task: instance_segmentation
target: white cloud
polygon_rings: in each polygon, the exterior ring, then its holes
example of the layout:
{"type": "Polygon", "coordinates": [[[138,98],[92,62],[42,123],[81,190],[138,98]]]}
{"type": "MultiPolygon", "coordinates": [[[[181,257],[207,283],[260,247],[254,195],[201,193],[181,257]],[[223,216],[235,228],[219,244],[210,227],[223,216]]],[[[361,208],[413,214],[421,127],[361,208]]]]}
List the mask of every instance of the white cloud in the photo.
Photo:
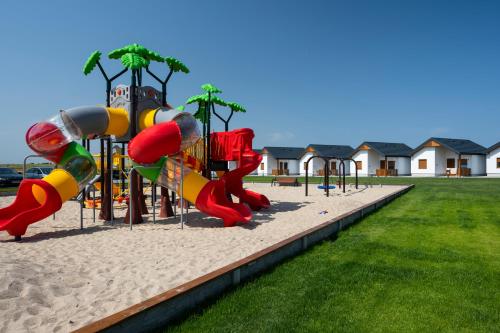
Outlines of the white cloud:
{"type": "Polygon", "coordinates": [[[445,127],[439,127],[431,129],[431,136],[439,136],[447,133],[450,132],[450,129],[445,127]]]}
{"type": "Polygon", "coordinates": [[[269,138],[270,142],[275,143],[288,143],[286,142],[292,139],[295,138],[295,134],[291,132],[286,131],[284,132],[273,132],[269,134],[269,138]]]}

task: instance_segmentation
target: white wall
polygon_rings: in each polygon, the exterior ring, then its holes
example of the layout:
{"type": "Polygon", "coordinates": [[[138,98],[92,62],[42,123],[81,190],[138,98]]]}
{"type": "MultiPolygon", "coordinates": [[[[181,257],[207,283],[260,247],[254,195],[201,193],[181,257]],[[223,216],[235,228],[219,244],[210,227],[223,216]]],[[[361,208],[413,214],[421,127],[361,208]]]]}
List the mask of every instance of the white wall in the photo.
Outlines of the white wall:
{"type": "Polygon", "coordinates": [[[484,155],[468,155],[470,156],[463,155],[465,156],[461,158],[467,157],[468,159],[468,167],[471,168],[471,176],[482,176],[486,175],[486,156],[484,155]]]}
{"type": "MultiPolygon", "coordinates": [[[[317,158],[313,158],[309,163],[308,174],[310,176],[317,175],[319,170],[323,168],[323,161],[317,158]]],[[[304,164],[312,155],[313,157],[313,153],[309,152],[307,152],[299,161],[299,169],[300,175],[305,175],[305,171],[304,164]]]]}
{"type": "MultiPolygon", "coordinates": [[[[364,150],[363,150],[356,152],[356,154],[352,158],[356,161],[361,161],[362,165],[362,168],[358,170],[358,176],[367,176],[368,174],[368,161],[369,157],[368,155],[368,151],[364,150]]],[[[352,171],[353,169],[353,174],[355,173],[356,167],[355,163],[351,161],[351,165],[350,167],[352,171]]]]}
{"type": "MultiPolygon", "coordinates": [[[[451,174],[456,174],[459,166],[459,160],[458,162],[459,155],[452,151],[443,147],[424,147],[413,155],[411,159],[411,174],[415,176],[441,176],[446,175],[448,170],[449,170],[451,174]],[[422,170],[418,169],[418,159],[427,159],[427,170],[422,170]],[[455,159],[455,168],[447,168],[447,159],[455,159]]],[[[461,160],[467,160],[467,167],[471,169],[471,175],[477,176],[486,174],[486,163],[484,155],[462,155],[461,160]]]]}
{"type": "MultiPolygon", "coordinates": [[[[279,162],[288,163],[288,168],[290,176],[291,175],[298,175],[299,173],[299,160],[291,159],[279,159],[279,162]]],[[[277,163],[275,169],[278,169],[278,165],[277,163]]],[[[273,170],[269,171],[272,172],[272,171],[273,170]]]]}
{"type": "Polygon", "coordinates": [[[395,158],[388,158],[388,160],[395,160],[395,167],[398,171],[398,175],[402,176],[406,176],[411,175],[411,159],[408,157],[399,157],[395,158]]]}
{"type": "Polygon", "coordinates": [[[272,173],[272,168],[276,169],[277,168],[277,164],[276,159],[274,159],[271,155],[267,154],[262,154],[263,158],[261,162],[262,163],[264,163],[264,168],[265,169],[261,170],[261,166],[259,164],[258,171],[258,175],[260,176],[264,176],[271,175],[272,173]]]}
{"type": "Polygon", "coordinates": [[[412,155],[411,160],[411,174],[414,176],[435,176],[436,166],[435,158],[436,154],[436,147],[424,147],[412,155]],[[418,160],[425,159],[427,160],[427,169],[418,169],[418,160]]]}
{"type": "MultiPolygon", "coordinates": [[[[357,170],[358,174],[358,176],[365,176],[367,175],[367,171],[368,155],[367,151],[358,151],[352,156],[353,160],[357,161],[361,161],[362,165],[362,169],[357,170]]],[[[351,170],[353,170],[353,174],[354,174],[356,170],[356,166],[355,162],[351,161],[350,166],[351,170]]]]}
{"type": "Polygon", "coordinates": [[[498,149],[494,150],[488,154],[486,162],[487,174],[489,176],[500,176],[500,170],[497,166],[497,158],[500,158],[500,148],[496,148],[498,149]]]}
{"type": "MultiPolygon", "coordinates": [[[[459,167],[458,162],[458,154],[443,147],[436,147],[436,155],[435,160],[436,158],[435,174],[438,176],[446,175],[448,169],[451,174],[457,174],[457,168],[459,167]],[[447,168],[447,159],[455,159],[455,168],[447,168]]],[[[467,159],[464,156],[463,159],[467,159]]],[[[468,160],[468,165],[470,162],[468,160]]]]}

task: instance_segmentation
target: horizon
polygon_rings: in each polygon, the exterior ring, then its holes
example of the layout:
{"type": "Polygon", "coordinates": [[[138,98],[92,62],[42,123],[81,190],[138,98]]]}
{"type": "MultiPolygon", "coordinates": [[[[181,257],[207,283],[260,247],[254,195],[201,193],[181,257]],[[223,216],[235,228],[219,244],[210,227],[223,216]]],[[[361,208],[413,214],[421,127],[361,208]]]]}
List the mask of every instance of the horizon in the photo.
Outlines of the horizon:
{"type": "MultiPolygon", "coordinates": [[[[0,58],[5,65],[0,91],[4,109],[0,137],[0,163],[18,163],[31,152],[24,140],[24,134],[33,123],[52,117],[58,110],[83,105],[104,104],[104,82],[97,71],[84,77],[82,70],[85,60],[96,49],[103,53],[103,65],[111,76],[120,70],[120,63],[105,58],[108,52],[127,44],[138,43],[162,54],[178,58],[190,68],[191,74],[174,74],[168,85],[168,103],[174,106],[182,105],[188,97],[199,93],[201,84],[209,82],[222,89],[222,98],[245,105],[247,113],[235,114],[229,128],[251,127],[255,132],[254,147],[305,147],[309,144],[348,145],[354,148],[364,141],[398,142],[415,148],[430,137],[469,139],[487,148],[499,142],[500,100],[498,89],[500,82],[500,45],[496,42],[500,31],[500,3],[494,1],[464,2],[441,1],[437,2],[362,1],[355,3],[316,1],[309,3],[255,1],[251,3],[234,3],[226,0],[214,5],[192,1],[178,2],[150,2],[144,10],[131,13],[134,2],[107,3],[91,2],[68,5],[63,1],[9,3],[0,14],[0,28],[5,31],[0,58]],[[148,24],[119,25],[131,20],[148,24]]],[[[158,64],[151,68],[160,78],[166,74],[165,67],[158,64]]],[[[215,130],[223,130],[222,123],[214,120],[215,130]]],[[[148,77],[143,85],[153,83],[148,77]]]]}

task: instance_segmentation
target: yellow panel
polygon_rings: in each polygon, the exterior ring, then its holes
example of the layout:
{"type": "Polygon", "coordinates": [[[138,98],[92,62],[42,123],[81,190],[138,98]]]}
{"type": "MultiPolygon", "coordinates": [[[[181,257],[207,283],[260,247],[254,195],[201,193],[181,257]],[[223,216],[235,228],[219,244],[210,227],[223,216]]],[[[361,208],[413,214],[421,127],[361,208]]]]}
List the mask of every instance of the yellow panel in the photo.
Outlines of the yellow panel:
{"type": "Polygon", "coordinates": [[[195,172],[191,172],[183,179],[183,197],[187,200],[194,204],[196,203],[196,200],[199,193],[203,188],[209,181],[209,180],[199,174],[195,172]]]}
{"type": "Polygon", "coordinates": [[[129,122],[128,113],[125,109],[121,108],[106,108],[109,118],[109,122],[107,130],[106,128],[105,134],[110,135],[115,135],[116,137],[120,137],[126,134],[128,130],[129,126],[129,122]]]}
{"type": "Polygon", "coordinates": [[[359,150],[370,150],[370,147],[366,146],[368,145],[364,145],[360,147],[359,150]]]}
{"type": "Polygon", "coordinates": [[[154,125],[154,120],[156,113],[158,109],[149,109],[142,111],[139,117],[139,126],[140,130],[143,130],[154,125]]]}
{"type": "Polygon", "coordinates": [[[65,170],[61,169],[54,169],[49,175],[43,178],[43,180],[52,185],[56,189],[60,196],[63,203],[78,194],[79,190],[78,184],[76,180],[70,173],[65,170]]]}

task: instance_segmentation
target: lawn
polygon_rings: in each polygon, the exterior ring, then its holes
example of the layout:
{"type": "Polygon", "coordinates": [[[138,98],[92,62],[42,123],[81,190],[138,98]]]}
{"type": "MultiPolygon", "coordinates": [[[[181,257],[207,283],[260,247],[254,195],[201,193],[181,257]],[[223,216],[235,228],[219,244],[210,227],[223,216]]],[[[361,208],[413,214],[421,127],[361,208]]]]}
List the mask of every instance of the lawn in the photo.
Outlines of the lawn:
{"type": "Polygon", "coordinates": [[[361,179],[361,183],[416,183],[415,189],[367,217],[351,228],[340,233],[335,241],[326,241],[225,295],[213,304],[174,327],[166,328],[167,332],[323,332],[327,331],[356,332],[430,332],[439,331],[500,332],[500,179],[438,179],[392,178],[388,179],[361,179]]]}

